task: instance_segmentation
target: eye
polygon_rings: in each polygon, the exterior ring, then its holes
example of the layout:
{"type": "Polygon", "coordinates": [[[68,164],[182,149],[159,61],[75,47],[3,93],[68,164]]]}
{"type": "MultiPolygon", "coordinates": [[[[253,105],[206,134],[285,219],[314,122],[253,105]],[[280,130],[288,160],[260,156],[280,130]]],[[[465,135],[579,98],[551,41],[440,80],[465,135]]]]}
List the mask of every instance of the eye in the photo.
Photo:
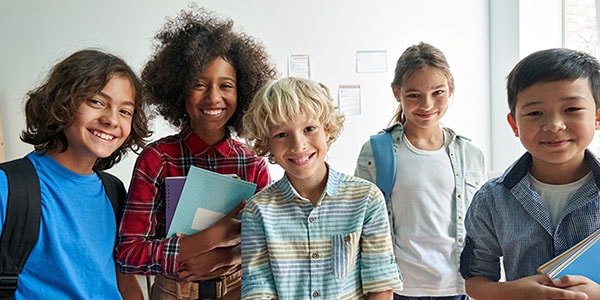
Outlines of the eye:
{"type": "Polygon", "coordinates": [[[102,101],[95,98],[90,98],[88,101],[89,105],[95,107],[103,107],[104,105],[104,103],[102,101]]]}
{"type": "Polygon", "coordinates": [[[305,129],[306,132],[312,132],[317,130],[317,127],[315,126],[307,126],[305,129]]]}
{"type": "Polygon", "coordinates": [[[542,114],[542,112],[538,111],[533,111],[531,112],[525,113],[525,116],[541,116],[542,114]]]}
{"type": "Polygon", "coordinates": [[[288,136],[288,134],[284,132],[279,132],[281,133],[277,133],[273,135],[273,138],[277,139],[278,138],[283,138],[288,136]]]}
{"type": "Polygon", "coordinates": [[[221,86],[221,88],[226,89],[231,89],[235,88],[235,84],[229,83],[223,83],[221,86]]]}
{"type": "Polygon", "coordinates": [[[416,99],[420,97],[420,95],[416,93],[409,93],[411,94],[407,94],[406,97],[409,98],[416,99]]]}
{"type": "Polygon", "coordinates": [[[445,92],[445,90],[437,90],[433,92],[434,97],[435,96],[439,96],[444,94],[445,92]]]}
{"type": "Polygon", "coordinates": [[[133,110],[131,109],[122,109],[121,108],[120,113],[123,115],[128,118],[131,118],[133,115],[133,110]]]}
{"type": "Polygon", "coordinates": [[[202,90],[206,88],[206,84],[202,82],[196,82],[193,87],[194,90],[202,90]]]}
{"type": "Polygon", "coordinates": [[[584,108],[574,107],[568,107],[570,108],[566,108],[565,111],[566,112],[574,112],[582,110],[584,108]]]}

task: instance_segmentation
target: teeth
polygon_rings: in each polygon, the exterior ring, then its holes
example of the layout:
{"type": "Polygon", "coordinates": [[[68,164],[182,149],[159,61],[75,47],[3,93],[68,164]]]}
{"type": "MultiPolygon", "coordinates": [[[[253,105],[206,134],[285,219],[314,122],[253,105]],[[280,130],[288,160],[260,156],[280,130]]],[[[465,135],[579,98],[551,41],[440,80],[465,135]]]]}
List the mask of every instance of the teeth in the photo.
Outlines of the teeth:
{"type": "Polygon", "coordinates": [[[218,109],[220,110],[206,110],[202,111],[207,115],[216,116],[220,114],[225,110],[222,109],[218,109]]]}
{"type": "Polygon", "coordinates": [[[105,140],[112,141],[114,138],[114,136],[107,134],[105,134],[100,132],[94,131],[93,134],[98,137],[105,140]]]}
{"type": "Polygon", "coordinates": [[[299,163],[305,162],[309,160],[309,156],[307,156],[303,158],[293,159],[294,162],[299,163]]]}

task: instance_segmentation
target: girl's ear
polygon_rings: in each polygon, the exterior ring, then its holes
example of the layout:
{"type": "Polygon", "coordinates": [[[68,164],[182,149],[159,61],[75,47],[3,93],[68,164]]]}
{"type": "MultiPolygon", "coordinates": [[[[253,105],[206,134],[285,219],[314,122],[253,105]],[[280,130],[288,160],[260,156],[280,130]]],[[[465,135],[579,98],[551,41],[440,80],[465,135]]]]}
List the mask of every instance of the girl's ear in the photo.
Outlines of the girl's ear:
{"type": "MultiPolygon", "coordinates": [[[[507,116],[507,120],[510,126],[513,131],[514,135],[517,137],[519,137],[518,128],[516,121],[515,122],[514,118],[511,113],[508,113],[507,116]]],[[[598,124],[598,120],[596,123],[598,124]]],[[[598,116],[597,117],[598,119],[598,116]]]]}
{"type": "Polygon", "coordinates": [[[400,103],[401,101],[401,93],[400,88],[396,87],[397,86],[392,86],[393,93],[395,98],[396,98],[396,101],[400,103]]]}

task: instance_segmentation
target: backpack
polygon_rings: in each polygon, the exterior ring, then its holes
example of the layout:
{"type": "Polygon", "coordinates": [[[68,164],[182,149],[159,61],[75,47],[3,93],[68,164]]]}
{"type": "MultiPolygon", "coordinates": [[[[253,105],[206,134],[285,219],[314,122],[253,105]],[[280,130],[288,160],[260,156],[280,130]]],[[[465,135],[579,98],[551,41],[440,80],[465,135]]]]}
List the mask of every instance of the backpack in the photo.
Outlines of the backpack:
{"type": "MultiPolygon", "coordinates": [[[[13,299],[18,283],[18,278],[31,251],[38,239],[41,214],[41,198],[39,180],[35,169],[30,161],[25,157],[0,164],[0,168],[6,173],[8,185],[8,196],[6,217],[0,240],[0,299],[13,299]]],[[[123,184],[116,176],[100,171],[95,171],[101,179],[114,211],[118,223],[120,219],[126,193],[123,184]]]]}
{"type": "Polygon", "coordinates": [[[376,184],[383,193],[386,203],[389,201],[391,192],[395,183],[396,173],[396,156],[394,152],[393,141],[391,132],[387,131],[383,131],[383,132],[373,135],[370,138],[371,145],[373,152],[376,168],[376,184]]]}

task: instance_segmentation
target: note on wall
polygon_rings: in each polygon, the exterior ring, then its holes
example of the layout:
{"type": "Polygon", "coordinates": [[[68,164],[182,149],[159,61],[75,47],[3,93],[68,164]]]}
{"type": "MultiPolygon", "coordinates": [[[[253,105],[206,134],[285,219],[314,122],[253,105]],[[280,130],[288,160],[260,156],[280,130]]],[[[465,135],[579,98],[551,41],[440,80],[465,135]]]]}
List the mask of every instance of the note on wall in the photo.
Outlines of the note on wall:
{"type": "Polygon", "coordinates": [[[302,78],[306,79],[310,79],[310,56],[307,54],[290,54],[288,62],[288,76],[302,78]]]}
{"type": "Polygon", "coordinates": [[[338,100],[339,110],[347,116],[356,115],[361,115],[361,100],[360,93],[361,95],[360,86],[361,85],[355,84],[353,85],[340,85],[338,89],[338,100]]]}
{"type": "Polygon", "coordinates": [[[371,50],[367,51],[356,51],[356,73],[382,73],[387,72],[387,51],[383,50],[371,50]]]}

